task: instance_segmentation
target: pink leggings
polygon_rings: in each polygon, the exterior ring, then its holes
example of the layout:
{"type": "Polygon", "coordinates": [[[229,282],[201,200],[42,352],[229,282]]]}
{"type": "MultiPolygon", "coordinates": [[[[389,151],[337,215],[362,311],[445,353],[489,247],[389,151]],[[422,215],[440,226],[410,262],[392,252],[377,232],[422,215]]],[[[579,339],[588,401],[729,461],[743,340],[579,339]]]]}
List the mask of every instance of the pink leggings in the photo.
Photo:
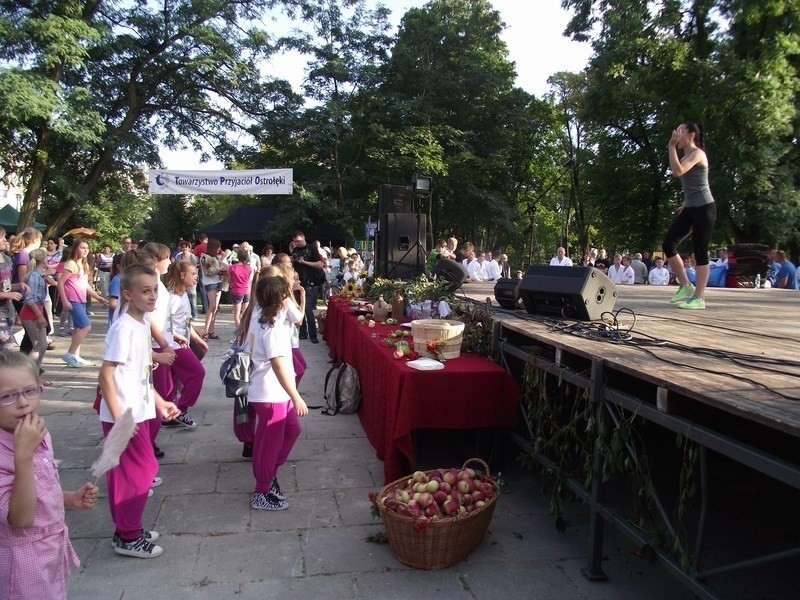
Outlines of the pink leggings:
{"type": "MultiPolygon", "coordinates": [[[[205,375],[205,370],[201,362],[190,348],[180,348],[175,350],[176,358],[171,366],[161,364],[153,372],[153,382],[155,390],[166,400],[174,401],[176,389],[175,381],[176,377],[183,386],[179,398],[175,402],[182,412],[186,412],[191,407],[195,405],[199,397],[205,375]]],[[[151,439],[154,443],[161,426],[161,418],[156,418],[150,422],[151,439]]]]}
{"type": "MultiPolygon", "coordinates": [[[[117,534],[126,542],[139,538],[142,530],[142,519],[150,487],[158,469],[158,464],[153,452],[147,420],[138,424],[137,431],[121,454],[119,465],[107,472],[106,477],[110,510],[117,534]]],[[[114,423],[102,422],[103,434],[107,437],[114,423]]]]}
{"type": "Polygon", "coordinates": [[[272,479],[276,476],[278,467],[284,464],[301,432],[301,426],[291,400],[280,403],[257,402],[249,404],[249,423],[233,426],[237,437],[241,442],[253,444],[253,472],[256,482],[255,493],[268,493],[272,479]]]}

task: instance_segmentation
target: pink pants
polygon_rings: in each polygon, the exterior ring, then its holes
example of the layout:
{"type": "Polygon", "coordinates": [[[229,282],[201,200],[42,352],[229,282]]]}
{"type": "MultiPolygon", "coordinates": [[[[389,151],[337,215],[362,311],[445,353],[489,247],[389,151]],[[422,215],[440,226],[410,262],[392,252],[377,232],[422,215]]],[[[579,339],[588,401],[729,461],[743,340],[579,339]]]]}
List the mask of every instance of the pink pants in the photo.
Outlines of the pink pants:
{"type": "MultiPolygon", "coordinates": [[[[138,429],[121,455],[119,465],[107,472],[106,477],[110,510],[117,534],[125,541],[130,541],[140,537],[143,528],[142,519],[150,487],[158,469],[158,464],[153,453],[148,422],[138,423],[138,429]]],[[[102,422],[103,433],[106,438],[114,424],[102,422]]]]}
{"type": "Polygon", "coordinates": [[[292,348],[293,367],[296,375],[296,386],[299,386],[299,384],[307,367],[306,361],[300,349],[301,348],[292,348]]]}
{"type": "MultiPolygon", "coordinates": [[[[166,400],[174,401],[182,413],[186,412],[197,403],[205,376],[205,370],[201,362],[190,348],[180,348],[175,350],[176,358],[171,366],[161,365],[153,371],[153,381],[155,390],[166,400]],[[182,385],[180,396],[175,401],[176,389],[175,380],[177,379],[182,385]]],[[[151,438],[154,443],[161,426],[161,419],[157,418],[151,422],[151,438]]]]}
{"type": "Polygon", "coordinates": [[[276,477],[277,470],[286,460],[301,432],[301,426],[291,400],[281,403],[258,402],[249,404],[251,418],[247,424],[234,426],[237,437],[241,442],[253,444],[253,472],[256,482],[255,493],[268,493],[272,479],[276,477]]]}

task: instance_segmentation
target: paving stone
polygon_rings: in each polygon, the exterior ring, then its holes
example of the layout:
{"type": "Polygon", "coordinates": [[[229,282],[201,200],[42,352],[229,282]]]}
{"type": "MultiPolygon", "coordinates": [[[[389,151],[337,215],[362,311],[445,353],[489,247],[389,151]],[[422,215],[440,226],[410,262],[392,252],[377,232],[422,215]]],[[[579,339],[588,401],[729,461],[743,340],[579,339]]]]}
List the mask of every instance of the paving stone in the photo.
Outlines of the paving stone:
{"type": "Polygon", "coordinates": [[[375,525],[326,528],[309,530],[304,548],[306,559],[306,570],[309,575],[344,573],[360,573],[395,569],[403,566],[394,559],[387,544],[371,543],[366,539],[384,531],[382,523],[375,525]]]}
{"type": "Polygon", "coordinates": [[[322,490],[298,492],[286,491],[281,482],[282,489],[286,492],[289,509],[282,511],[263,511],[251,510],[250,531],[267,531],[301,529],[340,526],[342,522],[336,507],[333,490],[322,490]]]}
{"type": "Polygon", "coordinates": [[[318,575],[320,576],[271,580],[267,579],[259,582],[243,583],[240,590],[240,600],[262,600],[276,598],[283,600],[341,599],[358,598],[353,577],[349,575],[318,575]]]}
{"type": "Polygon", "coordinates": [[[378,519],[371,517],[372,502],[368,499],[368,493],[378,491],[373,487],[366,487],[364,488],[353,488],[337,489],[335,492],[338,508],[342,521],[346,525],[362,525],[382,522],[378,519]]]}
{"type": "MultiPolygon", "coordinates": [[[[452,568],[437,570],[415,570],[400,564],[396,563],[401,568],[378,573],[357,574],[355,578],[360,598],[364,600],[405,600],[409,598],[427,598],[446,597],[451,600],[473,600],[474,596],[464,586],[460,579],[461,575],[458,570],[452,568]]],[[[504,597],[498,594],[495,599],[504,597]]]]}
{"type": "MultiPolygon", "coordinates": [[[[222,535],[205,538],[199,548],[197,567],[198,572],[206,573],[208,579],[214,582],[227,583],[253,582],[271,578],[290,578],[304,575],[303,558],[301,547],[301,537],[294,529],[284,532],[252,532],[245,534],[222,535]]],[[[269,517],[277,513],[263,515],[269,517]]]]}
{"type": "Polygon", "coordinates": [[[338,489],[350,487],[367,487],[375,485],[372,475],[364,462],[337,460],[331,462],[311,461],[296,461],[296,474],[299,490],[322,489],[338,489]]]}
{"type": "Polygon", "coordinates": [[[250,519],[249,494],[213,494],[171,495],[167,497],[155,527],[159,532],[205,534],[240,533],[246,530],[250,519]]]}

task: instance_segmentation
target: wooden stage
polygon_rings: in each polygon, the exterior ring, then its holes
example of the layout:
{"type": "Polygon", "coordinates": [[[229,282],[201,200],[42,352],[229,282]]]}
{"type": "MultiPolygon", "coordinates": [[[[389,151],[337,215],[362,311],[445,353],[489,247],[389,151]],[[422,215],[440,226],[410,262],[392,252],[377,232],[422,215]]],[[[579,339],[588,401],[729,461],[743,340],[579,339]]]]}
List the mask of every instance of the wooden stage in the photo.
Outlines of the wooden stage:
{"type": "MultiPolygon", "coordinates": [[[[529,315],[524,311],[497,311],[496,318],[508,329],[587,358],[600,356],[614,369],[715,408],[795,437],[800,437],[800,293],[789,290],[709,288],[707,295],[707,309],[703,311],[681,310],[668,302],[677,287],[635,286],[617,286],[618,297],[614,310],[629,309],[635,313],[635,325],[630,314],[620,313],[619,318],[622,329],[633,324],[632,342],[613,342],[595,337],[587,338],[552,330],[544,323],[545,319],[557,319],[552,315],[529,315]],[[668,342],[670,346],[639,345],[640,340],[646,343],[652,338],[668,342]],[[689,349],[711,350],[719,353],[710,355],[691,353],[689,349]]],[[[462,289],[470,299],[481,301],[490,296],[496,309],[493,292],[494,283],[466,283],[462,289]]]]}
{"type": "MultiPolygon", "coordinates": [[[[601,329],[602,321],[580,321],[558,315],[501,309],[494,300],[494,283],[466,283],[461,290],[470,300],[482,302],[491,297],[495,312],[494,351],[519,380],[528,367],[585,392],[560,397],[559,406],[577,406],[607,428],[593,428],[579,443],[592,458],[589,472],[580,472],[542,448],[541,439],[558,439],[567,429],[538,434],[527,397],[519,405],[528,429],[512,433],[513,441],[549,473],[560,473],[572,492],[589,506],[592,522],[589,533],[591,555],[584,573],[589,579],[602,579],[603,526],[610,523],[649,553],[699,597],[782,597],[785,590],[767,590],[769,584],[791,581],[800,565],[800,522],[795,515],[800,496],[800,291],[710,288],[706,296],[706,311],[681,310],[668,302],[677,287],[617,286],[617,329],[601,329]],[[606,497],[620,489],[608,484],[609,432],[623,434],[628,480],[653,491],[650,518],[646,527],[629,510],[637,494],[615,504],[606,497]],[[675,473],[686,468],[688,451],[698,492],[686,495],[675,473]],[[651,472],[646,455],[676,449],[680,455],[651,472]],[[638,447],[620,425],[637,427],[638,447]],[[729,508],[740,500],[748,507],[734,515],[729,508]],[[683,497],[682,511],[671,507],[676,497],[683,497]],[[722,538],[732,531],[737,543],[722,538]],[[762,525],[767,514],[772,522],[762,525]]],[[[589,425],[568,423],[570,432],[590,431],[589,425]]],[[[546,402],[550,391],[541,391],[539,403],[546,402]]],[[[547,385],[537,376],[534,390],[547,385]]]]}

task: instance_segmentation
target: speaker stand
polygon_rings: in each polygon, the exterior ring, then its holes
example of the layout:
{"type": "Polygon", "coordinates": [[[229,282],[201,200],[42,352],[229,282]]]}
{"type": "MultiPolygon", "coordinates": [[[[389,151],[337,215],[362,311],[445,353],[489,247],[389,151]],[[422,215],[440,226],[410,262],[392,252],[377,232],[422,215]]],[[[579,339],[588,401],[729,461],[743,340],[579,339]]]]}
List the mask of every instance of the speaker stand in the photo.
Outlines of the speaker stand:
{"type": "Polygon", "coordinates": [[[425,272],[424,268],[427,258],[427,252],[420,238],[421,229],[420,224],[420,212],[417,210],[416,215],[417,226],[416,231],[416,241],[388,271],[386,275],[386,279],[391,279],[391,277],[400,266],[412,266],[405,263],[406,258],[413,252],[416,252],[416,265],[417,276],[425,272]]]}

